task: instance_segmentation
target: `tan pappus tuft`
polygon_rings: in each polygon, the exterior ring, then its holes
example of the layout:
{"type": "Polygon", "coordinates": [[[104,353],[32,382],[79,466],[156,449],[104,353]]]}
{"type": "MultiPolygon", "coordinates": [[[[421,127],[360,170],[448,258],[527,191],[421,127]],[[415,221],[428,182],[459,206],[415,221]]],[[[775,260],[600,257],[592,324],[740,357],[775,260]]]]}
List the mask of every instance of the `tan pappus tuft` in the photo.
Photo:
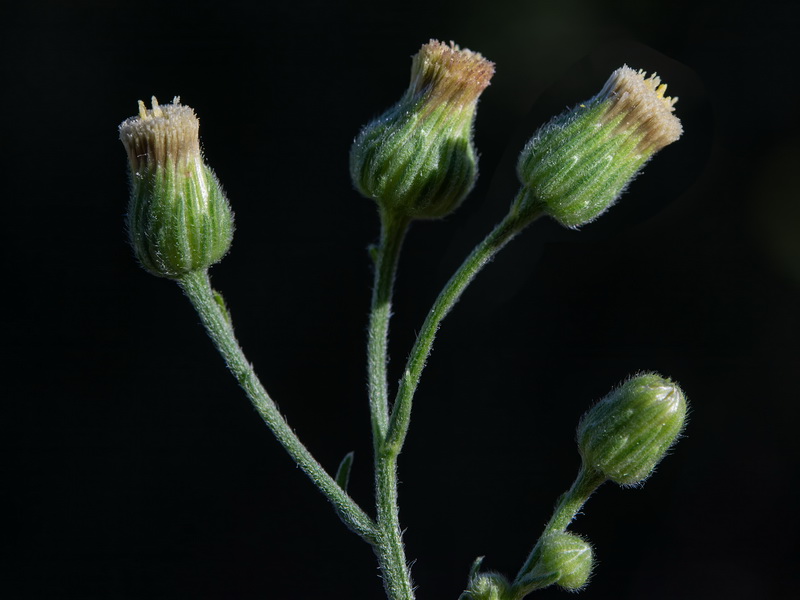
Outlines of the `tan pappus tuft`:
{"type": "Polygon", "coordinates": [[[486,59],[479,53],[461,48],[452,41],[448,44],[431,39],[413,58],[409,92],[413,95],[421,93],[425,95],[429,103],[434,106],[444,102],[464,105],[476,102],[479,96],[488,85],[495,71],[494,63],[486,59]]]}
{"type": "Polygon", "coordinates": [[[610,122],[623,115],[617,127],[643,136],[637,148],[643,153],[654,153],[679,139],[683,131],[680,120],[673,114],[674,106],[678,99],[663,95],[667,87],[654,72],[649,78],[644,71],[624,66],[614,71],[597,98],[601,101],[610,101],[611,105],[603,117],[603,122],[610,122]]]}
{"type": "Polygon", "coordinates": [[[141,167],[150,164],[164,166],[169,158],[175,164],[184,164],[190,161],[199,163],[201,159],[199,140],[199,121],[192,108],[181,105],[179,97],[175,97],[171,104],[159,105],[156,98],[152,96],[151,109],[147,109],[143,101],[139,101],[139,114],[124,121],[119,127],[120,138],[127,152],[132,172],[137,173],[141,167]]]}

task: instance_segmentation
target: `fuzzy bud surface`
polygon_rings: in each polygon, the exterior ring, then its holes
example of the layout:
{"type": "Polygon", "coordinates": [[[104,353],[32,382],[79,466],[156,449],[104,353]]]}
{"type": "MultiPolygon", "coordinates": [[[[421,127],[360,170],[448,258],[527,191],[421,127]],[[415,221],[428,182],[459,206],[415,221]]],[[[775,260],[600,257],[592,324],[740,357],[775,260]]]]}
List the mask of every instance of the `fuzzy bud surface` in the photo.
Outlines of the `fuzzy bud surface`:
{"type": "Polygon", "coordinates": [[[494,64],[472,51],[432,40],[413,57],[410,86],[398,103],[362,129],[353,144],[350,155],[350,172],[354,185],[362,195],[375,200],[385,208],[414,219],[433,219],[448,215],[458,207],[474,185],[477,175],[477,156],[472,140],[472,129],[479,96],[488,85],[494,72],[494,64]]]}
{"type": "Polygon", "coordinates": [[[655,74],[649,77],[642,71],[624,66],[614,72],[598,95],[555,118],[541,128],[527,144],[520,155],[517,170],[523,189],[514,207],[521,215],[541,210],[566,227],[574,228],[593,221],[614,204],[643,166],[656,152],[679,139],[682,133],[681,121],[673,114],[677,98],[665,97],[666,86],[655,74]]]}
{"type": "Polygon", "coordinates": [[[573,591],[578,590],[585,586],[591,574],[594,562],[592,546],[578,535],[565,532],[558,532],[545,535],[540,541],[540,553],[539,558],[531,573],[532,577],[544,576],[552,572],[556,577],[554,583],[560,587],[573,591]]]}
{"type": "Polygon", "coordinates": [[[155,275],[170,278],[178,278],[185,274],[208,267],[217,262],[226,254],[232,241],[233,217],[229,204],[215,175],[202,159],[199,142],[199,121],[191,108],[180,104],[177,98],[170,105],[160,105],[153,97],[151,110],[139,101],[139,115],[125,120],[119,127],[120,138],[128,154],[131,185],[131,195],[127,219],[130,238],[136,257],[145,269],[155,275]]]}
{"type": "Polygon", "coordinates": [[[578,425],[577,438],[579,449],[585,465],[596,470],[608,479],[622,485],[633,485],[641,483],[649,476],[676,440],[684,427],[687,410],[687,400],[678,385],[655,374],[644,374],[629,379],[599,402],[584,415],[578,425]]]}

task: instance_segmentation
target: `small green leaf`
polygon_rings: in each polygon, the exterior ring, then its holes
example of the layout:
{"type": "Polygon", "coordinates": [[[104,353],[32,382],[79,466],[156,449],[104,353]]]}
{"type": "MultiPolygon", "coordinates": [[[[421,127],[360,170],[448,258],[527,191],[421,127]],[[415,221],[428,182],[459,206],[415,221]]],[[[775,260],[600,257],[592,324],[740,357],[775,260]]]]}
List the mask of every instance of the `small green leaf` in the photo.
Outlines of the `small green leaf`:
{"type": "Polygon", "coordinates": [[[350,452],[344,456],[338,468],[335,479],[337,483],[345,492],[348,488],[351,469],[354,457],[354,452],[350,452]]]}
{"type": "Polygon", "coordinates": [[[214,298],[215,302],[219,307],[226,321],[230,324],[232,323],[230,312],[229,312],[224,298],[220,292],[213,290],[214,298]]]}

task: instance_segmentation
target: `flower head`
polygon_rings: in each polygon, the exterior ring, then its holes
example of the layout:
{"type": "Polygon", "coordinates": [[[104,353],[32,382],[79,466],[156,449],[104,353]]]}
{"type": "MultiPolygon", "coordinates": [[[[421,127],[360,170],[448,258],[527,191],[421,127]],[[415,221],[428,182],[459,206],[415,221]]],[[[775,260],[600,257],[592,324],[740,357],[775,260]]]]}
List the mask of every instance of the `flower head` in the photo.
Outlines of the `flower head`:
{"type": "Polygon", "coordinates": [[[154,97],[150,110],[139,100],[139,114],[124,121],[119,128],[120,138],[128,154],[131,182],[131,195],[128,214],[128,230],[134,251],[143,268],[156,275],[175,279],[194,270],[206,268],[220,260],[230,248],[233,229],[232,213],[217,178],[202,159],[199,142],[199,122],[191,107],[181,105],[177,97],[172,104],[161,106],[154,97]]]}
{"type": "Polygon", "coordinates": [[[350,173],[355,186],[365,196],[376,200],[381,207],[407,217],[425,219],[442,217],[456,209],[473,187],[477,176],[477,157],[472,141],[472,128],[479,96],[488,85],[494,71],[494,65],[476,52],[461,49],[453,43],[447,44],[432,40],[413,57],[410,85],[400,101],[378,118],[363,128],[353,145],[350,155],[350,173]]]}
{"type": "Polygon", "coordinates": [[[556,118],[541,128],[522,151],[518,164],[518,172],[523,188],[514,208],[523,216],[543,211],[567,227],[577,227],[595,219],[613,205],[642,167],[655,153],[681,136],[683,127],[674,113],[676,99],[664,95],[667,86],[655,75],[649,77],[642,71],[623,66],[612,74],[599,94],[556,118]]]}

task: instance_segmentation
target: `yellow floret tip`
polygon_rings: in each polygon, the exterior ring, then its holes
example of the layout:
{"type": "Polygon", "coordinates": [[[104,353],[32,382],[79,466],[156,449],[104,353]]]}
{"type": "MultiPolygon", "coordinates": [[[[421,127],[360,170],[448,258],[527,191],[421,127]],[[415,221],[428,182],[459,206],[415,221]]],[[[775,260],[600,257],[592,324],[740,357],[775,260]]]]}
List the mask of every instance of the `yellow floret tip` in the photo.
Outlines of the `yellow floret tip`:
{"type": "Polygon", "coordinates": [[[161,109],[155,96],[151,96],[152,116],[155,117],[162,117],[163,113],[161,109]]]}
{"type": "Polygon", "coordinates": [[[632,69],[624,65],[612,74],[597,98],[600,102],[607,103],[608,107],[603,117],[604,122],[616,122],[618,129],[642,137],[638,147],[641,154],[651,154],[672,143],[680,137],[683,131],[680,121],[673,113],[677,97],[673,98],[665,95],[668,86],[654,73],[648,77],[645,71],[632,69]]]}

